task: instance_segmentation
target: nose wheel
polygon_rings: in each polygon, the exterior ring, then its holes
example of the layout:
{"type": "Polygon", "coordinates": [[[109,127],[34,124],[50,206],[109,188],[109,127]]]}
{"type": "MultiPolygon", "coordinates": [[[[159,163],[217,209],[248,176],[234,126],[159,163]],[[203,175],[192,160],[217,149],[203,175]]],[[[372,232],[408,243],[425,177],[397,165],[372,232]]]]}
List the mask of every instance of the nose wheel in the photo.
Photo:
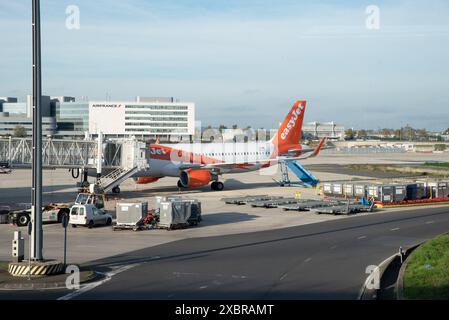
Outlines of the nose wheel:
{"type": "Polygon", "coordinates": [[[215,191],[222,191],[224,189],[224,185],[223,183],[218,181],[213,181],[211,185],[211,189],[215,191]]]}

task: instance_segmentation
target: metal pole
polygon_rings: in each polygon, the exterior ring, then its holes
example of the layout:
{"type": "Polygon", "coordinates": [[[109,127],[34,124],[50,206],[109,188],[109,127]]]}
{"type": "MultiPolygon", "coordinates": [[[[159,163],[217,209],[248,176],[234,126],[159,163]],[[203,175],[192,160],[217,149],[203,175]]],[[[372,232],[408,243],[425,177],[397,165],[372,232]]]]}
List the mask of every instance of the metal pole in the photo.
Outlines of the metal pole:
{"type": "Polygon", "coordinates": [[[9,164],[10,168],[12,165],[12,159],[11,155],[12,156],[11,152],[12,142],[12,138],[10,135],[8,145],[8,152],[9,164]]]}
{"type": "Polygon", "coordinates": [[[33,118],[33,126],[32,130],[33,134],[33,148],[32,171],[32,218],[31,251],[30,260],[38,261],[43,259],[42,253],[43,245],[42,214],[42,147],[41,96],[42,92],[41,83],[41,49],[40,26],[40,0],[32,0],[32,28],[33,50],[33,104],[32,108],[33,118]]]}
{"type": "Polygon", "coordinates": [[[103,137],[103,133],[100,131],[98,134],[97,154],[97,164],[96,166],[97,180],[101,177],[102,171],[102,153],[103,137]]]}

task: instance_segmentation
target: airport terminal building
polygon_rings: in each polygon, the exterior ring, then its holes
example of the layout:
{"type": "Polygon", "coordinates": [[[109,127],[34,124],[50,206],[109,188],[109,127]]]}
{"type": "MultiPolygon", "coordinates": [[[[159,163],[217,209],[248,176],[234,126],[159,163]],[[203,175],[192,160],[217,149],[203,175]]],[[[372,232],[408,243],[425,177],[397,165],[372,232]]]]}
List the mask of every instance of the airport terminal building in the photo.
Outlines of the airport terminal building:
{"type": "MultiPolygon", "coordinates": [[[[75,97],[60,96],[54,97],[42,96],[43,134],[47,136],[78,139],[83,137],[87,134],[95,135],[101,132],[107,137],[116,138],[132,136],[146,140],[160,138],[161,141],[168,141],[191,140],[195,133],[195,104],[177,101],[173,98],[151,98],[139,97],[134,101],[75,101],[75,97]]],[[[25,102],[20,102],[14,97],[0,97],[0,136],[13,135],[16,127],[24,127],[28,136],[31,136],[32,120],[32,97],[28,95],[25,102]]]]}
{"type": "Polygon", "coordinates": [[[96,134],[101,132],[107,136],[112,137],[122,137],[131,135],[145,139],[155,139],[159,137],[162,140],[190,140],[193,136],[195,132],[195,107],[194,103],[184,102],[174,102],[173,98],[159,99],[148,99],[138,98],[136,102],[110,101],[93,101],[89,103],[89,134],[96,134]]]}

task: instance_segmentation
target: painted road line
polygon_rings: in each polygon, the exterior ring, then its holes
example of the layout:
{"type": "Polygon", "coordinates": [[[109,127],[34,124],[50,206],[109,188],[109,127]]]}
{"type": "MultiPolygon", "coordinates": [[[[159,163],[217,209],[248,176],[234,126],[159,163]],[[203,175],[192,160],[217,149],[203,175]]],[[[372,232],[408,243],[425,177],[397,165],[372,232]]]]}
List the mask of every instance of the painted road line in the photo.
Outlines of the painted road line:
{"type": "Polygon", "coordinates": [[[286,277],[288,273],[284,273],[280,278],[279,280],[282,281],[284,278],[285,280],[285,276],[286,277]]]}
{"type": "Polygon", "coordinates": [[[120,267],[117,268],[109,272],[105,273],[98,273],[105,276],[105,278],[101,280],[91,283],[87,284],[83,286],[79,289],[75,291],[61,297],[56,300],[70,300],[91,290],[107,282],[113,278],[111,277],[113,277],[118,274],[140,265],[141,264],[131,264],[133,265],[128,265],[120,267]]]}
{"type": "Polygon", "coordinates": [[[397,228],[390,229],[390,231],[396,231],[401,229],[397,227],[397,228]]]}

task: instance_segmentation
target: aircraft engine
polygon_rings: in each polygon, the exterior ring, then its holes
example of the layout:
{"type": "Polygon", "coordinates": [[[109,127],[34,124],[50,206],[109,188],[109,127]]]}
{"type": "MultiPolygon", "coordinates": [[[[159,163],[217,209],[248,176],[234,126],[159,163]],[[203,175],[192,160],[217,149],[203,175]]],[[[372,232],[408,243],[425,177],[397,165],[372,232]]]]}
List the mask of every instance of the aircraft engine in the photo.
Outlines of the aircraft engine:
{"type": "Polygon", "coordinates": [[[201,169],[189,169],[181,172],[180,177],[180,182],[182,186],[186,188],[191,187],[199,187],[207,185],[212,179],[212,175],[210,171],[209,170],[201,169]]]}

